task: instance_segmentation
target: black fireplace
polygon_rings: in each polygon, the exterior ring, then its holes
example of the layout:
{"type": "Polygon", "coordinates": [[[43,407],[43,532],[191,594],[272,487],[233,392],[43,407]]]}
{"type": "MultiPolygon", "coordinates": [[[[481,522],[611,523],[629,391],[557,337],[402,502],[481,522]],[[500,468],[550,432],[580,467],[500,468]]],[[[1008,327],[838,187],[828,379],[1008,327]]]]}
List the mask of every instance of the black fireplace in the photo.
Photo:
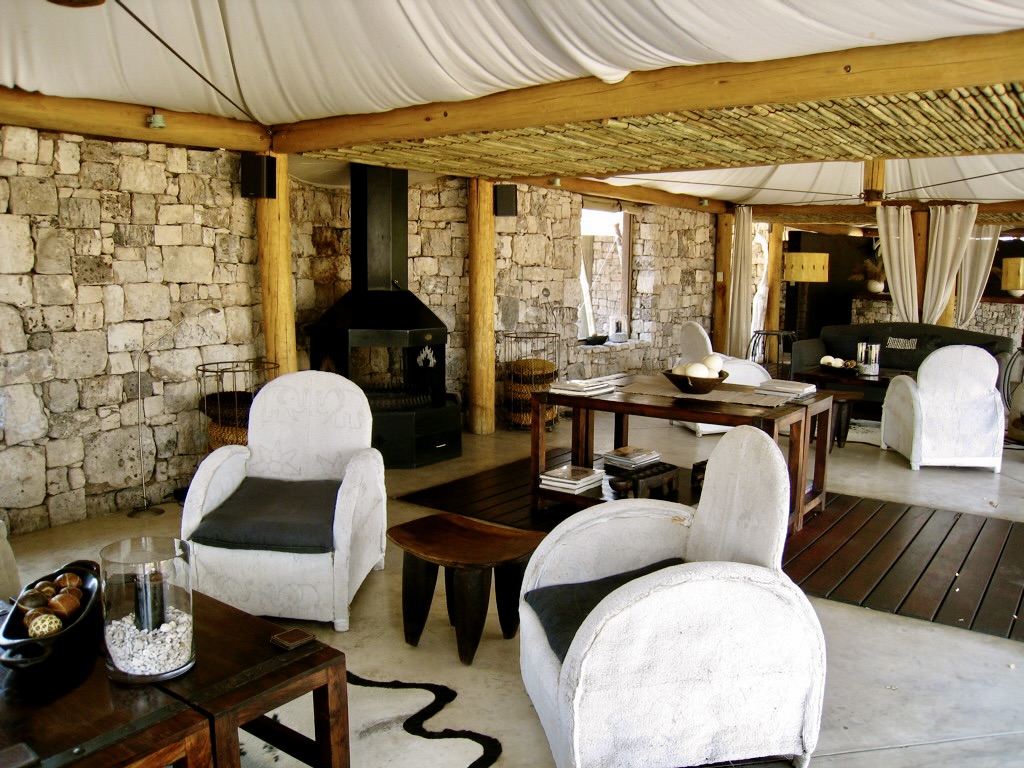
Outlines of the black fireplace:
{"type": "Polygon", "coordinates": [[[408,289],[407,222],[407,171],[351,164],[352,289],[328,309],[321,318],[307,327],[310,343],[310,360],[312,369],[334,371],[358,383],[367,395],[373,415],[373,445],[382,453],[386,467],[412,468],[461,455],[461,414],[457,399],[445,390],[447,328],[435,314],[408,289]]]}

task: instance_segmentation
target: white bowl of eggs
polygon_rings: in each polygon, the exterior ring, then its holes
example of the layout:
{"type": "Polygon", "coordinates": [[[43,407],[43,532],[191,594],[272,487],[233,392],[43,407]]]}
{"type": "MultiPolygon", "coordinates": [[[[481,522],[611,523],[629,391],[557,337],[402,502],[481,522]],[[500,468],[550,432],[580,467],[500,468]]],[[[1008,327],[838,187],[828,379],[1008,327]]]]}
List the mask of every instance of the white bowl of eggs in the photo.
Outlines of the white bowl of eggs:
{"type": "Polygon", "coordinates": [[[682,392],[686,394],[704,394],[710,392],[723,383],[728,376],[728,372],[722,370],[723,358],[717,354],[710,354],[698,362],[677,365],[670,370],[663,371],[664,375],[682,392]]]}

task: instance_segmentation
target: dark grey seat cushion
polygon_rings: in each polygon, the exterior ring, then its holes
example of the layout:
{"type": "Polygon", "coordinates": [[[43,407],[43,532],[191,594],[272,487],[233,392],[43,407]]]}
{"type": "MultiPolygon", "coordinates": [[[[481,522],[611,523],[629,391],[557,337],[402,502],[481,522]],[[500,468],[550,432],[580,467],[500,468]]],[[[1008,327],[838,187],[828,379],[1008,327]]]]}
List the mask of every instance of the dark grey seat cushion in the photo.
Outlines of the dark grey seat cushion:
{"type": "Polygon", "coordinates": [[[306,554],[326,553],[333,550],[333,522],[337,495],[341,482],[336,480],[290,481],[253,477],[246,477],[230,497],[216,509],[206,515],[193,533],[191,539],[201,544],[223,548],[268,550],[306,554]]]}
{"type": "Polygon", "coordinates": [[[551,649],[562,662],[575,635],[584,620],[605,597],[628,582],[670,566],[682,564],[684,560],[677,558],[670,558],[641,568],[587,582],[546,586],[527,592],[523,597],[535,612],[545,632],[551,649]]]}

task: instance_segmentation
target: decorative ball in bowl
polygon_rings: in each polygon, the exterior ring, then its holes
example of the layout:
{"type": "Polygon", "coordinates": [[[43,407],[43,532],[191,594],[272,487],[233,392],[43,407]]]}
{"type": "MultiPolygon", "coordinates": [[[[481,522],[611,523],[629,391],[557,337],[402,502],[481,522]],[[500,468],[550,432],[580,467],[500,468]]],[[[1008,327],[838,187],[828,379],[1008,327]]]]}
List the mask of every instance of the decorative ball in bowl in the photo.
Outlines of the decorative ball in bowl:
{"type": "Polygon", "coordinates": [[[662,373],[682,392],[686,394],[704,394],[712,391],[724,382],[729,375],[727,371],[719,371],[716,377],[697,377],[674,373],[669,369],[662,373]]]}

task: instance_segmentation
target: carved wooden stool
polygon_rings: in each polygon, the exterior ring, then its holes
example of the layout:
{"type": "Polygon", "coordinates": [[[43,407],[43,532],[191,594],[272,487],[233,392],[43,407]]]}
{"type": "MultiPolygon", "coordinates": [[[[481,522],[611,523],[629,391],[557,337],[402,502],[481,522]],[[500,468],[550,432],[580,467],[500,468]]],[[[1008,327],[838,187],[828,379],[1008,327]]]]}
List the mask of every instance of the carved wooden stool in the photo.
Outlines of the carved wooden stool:
{"type": "Polygon", "coordinates": [[[454,514],[440,513],[391,527],[387,532],[388,538],[404,550],[402,584],[403,623],[406,642],[416,647],[424,628],[431,604],[439,565],[445,567],[445,586],[449,620],[455,628],[459,657],[464,664],[471,664],[481,638],[489,601],[492,568],[495,575],[495,594],[500,625],[505,639],[513,638],[519,626],[518,601],[526,562],[546,534],[498,525],[454,514]]]}

